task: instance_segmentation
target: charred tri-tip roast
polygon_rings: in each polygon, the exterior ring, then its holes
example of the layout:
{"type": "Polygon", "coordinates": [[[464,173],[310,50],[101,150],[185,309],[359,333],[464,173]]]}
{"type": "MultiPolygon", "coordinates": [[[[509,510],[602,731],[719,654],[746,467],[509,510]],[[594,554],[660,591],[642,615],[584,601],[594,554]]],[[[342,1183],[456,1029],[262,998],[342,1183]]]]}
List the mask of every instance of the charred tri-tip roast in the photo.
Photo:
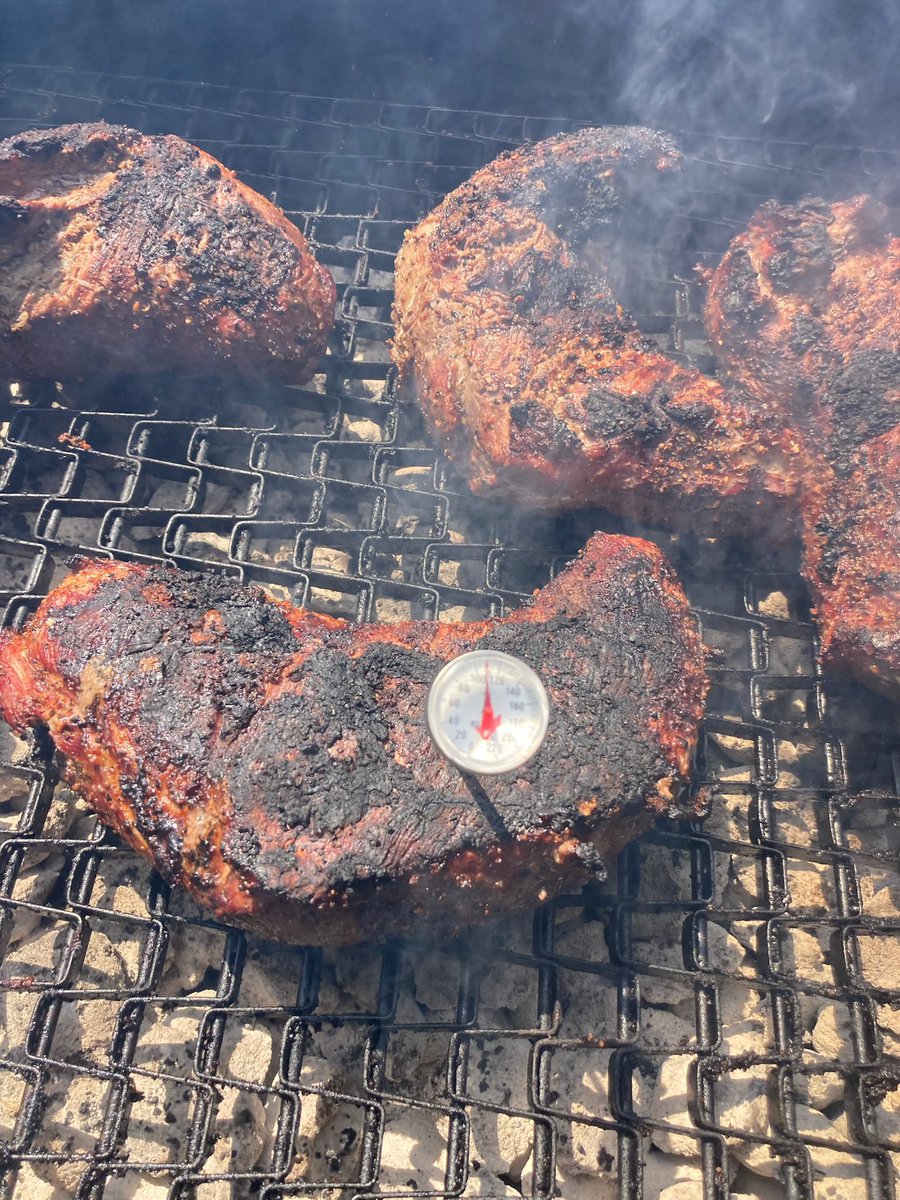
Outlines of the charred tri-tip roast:
{"type": "Polygon", "coordinates": [[[790,488],[780,425],[726,391],[720,383],[659,353],[619,305],[613,284],[623,211],[680,166],[681,155],[671,137],[645,129],[599,128],[553,138],[501,156],[452,193],[406,237],[396,263],[393,354],[405,387],[417,394],[431,429],[477,492],[492,491],[525,505],[562,509],[598,503],[632,517],[719,531],[750,520],[756,502],[790,488]]]}
{"type": "Polygon", "coordinates": [[[0,713],[17,730],[45,726],[65,758],[66,779],[129,844],[152,858],[162,874],[226,921],[301,943],[345,942],[406,931],[425,913],[432,931],[453,932],[488,914],[519,911],[589,878],[592,869],[664,813],[681,808],[706,687],[700,638],[680,587],[656,547],[640,540],[597,533],[577,560],[525,606],[504,619],[458,624],[422,623],[355,625],[293,607],[224,578],[156,566],[97,560],[83,565],[50,594],[24,632],[0,637],[0,713]],[[540,671],[553,706],[547,738],[538,756],[518,773],[477,783],[448,765],[431,741],[424,721],[429,684],[443,661],[474,647],[511,651],[540,671]]]}
{"type": "Polygon", "coordinates": [[[681,528],[801,535],[827,660],[846,664],[877,688],[900,695],[900,520],[897,492],[900,373],[900,248],[881,206],[863,197],[838,205],[764,206],[712,276],[707,320],[714,346],[721,352],[720,379],[709,378],[661,354],[620,307],[616,287],[623,231],[633,212],[679,166],[680,154],[670,137],[642,129],[598,128],[561,136],[505,154],[475,174],[408,234],[397,261],[394,356],[406,386],[417,394],[432,430],[477,492],[493,490],[526,505],[565,509],[587,504],[681,528]]]}
{"type": "Polygon", "coordinates": [[[825,660],[845,665],[877,687],[900,699],[900,239],[892,235],[886,208],[867,196],[829,205],[814,198],[795,206],[767,203],[754,215],[745,233],[736,237],[711,280],[706,309],[707,324],[722,367],[756,405],[777,405],[787,426],[796,432],[792,473],[804,540],[804,573],[812,589],[825,660]]]}
{"type": "Polygon", "coordinates": [[[66,379],[104,372],[182,372],[304,382],[314,369],[333,323],[335,288],[329,272],[317,263],[301,233],[273,203],[253,191],[211,156],[176,136],[147,137],[129,128],[96,123],[19,134],[0,143],[0,371],[8,377],[66,379]]]}

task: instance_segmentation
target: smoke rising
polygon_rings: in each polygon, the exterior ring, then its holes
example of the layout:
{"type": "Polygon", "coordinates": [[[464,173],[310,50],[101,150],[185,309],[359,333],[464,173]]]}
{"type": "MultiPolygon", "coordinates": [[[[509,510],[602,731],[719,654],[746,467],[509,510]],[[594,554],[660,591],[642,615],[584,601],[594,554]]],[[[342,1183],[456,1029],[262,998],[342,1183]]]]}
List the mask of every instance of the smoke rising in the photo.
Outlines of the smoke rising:
{"type": "Polygon", "coordinates": [[[880,145],[896,144],[900,131],[896,116],[900,102],[900,4],[895,0],[572,0],[267,0],[84,0],[74,7],[65,0],[35,0],[8,6],[0,57],[84,69],[436,106],[572,118],[589,122],[640,122],[665,128],[813,140],[823,137],[880,145]]]}
{"type": "Polygon", "coordinates": [[[900,50],[900,7],[892,0],[873,0],[869,3],[811,0],[636,0],[629,20],[624,24],[622,50],[617,62],[619,117],[665,127],[737,134],[793,137],[806,141],[841,138],[877,144],[896,139],[897,55],[900,50]]]}

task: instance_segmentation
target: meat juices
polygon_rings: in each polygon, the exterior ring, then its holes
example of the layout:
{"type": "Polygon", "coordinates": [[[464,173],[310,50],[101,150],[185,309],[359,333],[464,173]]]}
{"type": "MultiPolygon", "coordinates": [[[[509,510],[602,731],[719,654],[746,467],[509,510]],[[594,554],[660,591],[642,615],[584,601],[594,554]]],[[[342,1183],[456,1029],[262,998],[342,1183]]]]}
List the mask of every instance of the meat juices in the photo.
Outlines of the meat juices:
{"type": "Polygon", "coordinates": [[[883,207],[864,196],[831,206],[813,198],[797,206],[764,204],[711,277],[706,317],[721,375],[713,380],[660,354],[616,303],[617,258],[636,247],[621,235],[635,204],[652,214],[654,197],[679,168],[680,153],[670,137],[644,129],[598,128],[555,137],[501,156],[448,196],[406,239],[397,260],[394,356],[404,388],[418,398],[432,433],[477,492],[492,492],[521,505],[553,510],[591,504],[668,527],[804,540],[804,575],[811,587],[825,661],[848,668],[876,688],[900,698],[900,421],[900,246],[883,207]]]}
{"type": "Polygon", "coordinates": [[[334,321],[335,285],[328,271],[317,263],[300,231],[269,201],[251,190],[211,156],[175,136],[147,137],[129,128],[98,123],[23,133],[0,142],[0,376],[24,378],[78,379],[102,373],[184,372],[197,375],[230,375],[300,384],[313,373],[334,321]]]}
{"type": "Polygon", "coordinates": [[[667,812],[692,812],[704,799],[685,794],[707,684],[699,634],[680,587],[658,549],[640,540],[596,533],[579,559],[509,618],[462,624],[418,623],[355,625],[295,608],[221,576],[109,561],[86,562],[51,593],[22,633],[0,634],[0,712],[15,730],[45,726],[65,758],[65,778],[121,837],[222,920],[300,943],[340,943],[407,932],[422,916],[431,935],[448,935],[488,915],[520,911],[587,880],[596,865],[667,812]],[[425,715],[428,686],[444,661],[474,647],[515,653],[539,672],[550,696],[552,718],[541,752],[516,774],[477,781],[448,765],[428,736],[425,715]]]}

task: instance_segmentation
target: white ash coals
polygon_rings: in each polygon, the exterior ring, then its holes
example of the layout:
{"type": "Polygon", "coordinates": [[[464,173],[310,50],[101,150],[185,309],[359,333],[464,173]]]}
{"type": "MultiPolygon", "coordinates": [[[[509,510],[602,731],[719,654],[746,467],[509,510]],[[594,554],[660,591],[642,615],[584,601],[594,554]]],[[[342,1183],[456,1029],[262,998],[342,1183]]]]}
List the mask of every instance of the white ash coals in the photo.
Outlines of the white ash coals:
{"type": "MultiPolygon", "coordinates": [[[[568,1200],[611,1200],[619,1194],[620,1150],[609,1089],[611,1051],[602,1044],[622,1031],[616,990],[602,974],[560,967],[555,1030],[538,1029],[538,969],[524,959],[531,940],[529,919],[505,938],[504,947],[523,950],[523,962],[483,962],[477,1026],[461,1033],[468,1043],[468,1071],[463,1099],[469,1130],[467,1195],[530,1196],[535,1166],[536,1117],[528,1093],[537,1046],[552,1047],[544,1101],[557,1116],[556,1185],[568,1200]]],[[[154,1165],[183,1162],[188,1130],[205,1081],[197,1077],[194,1060],[204,1014],[214,1006],[224,935],[220,930],[176,924],[157,991],[166,998],[147,1005],[132,1064],[137,1097],[130,1107],[126,1138],[129,1169],[106,1188],[118,1200],[162,1198],[168,1185],[154,1165]]],[[[379,1183],[383,1189],[441,1190],[446,1184],[451,1108],[447,1092],[447,1065],[454,1025],[459,962],[438,952],[407,957],[379,1091],[384,1117],[379,1183]],[[432,1108],[416,1107],[411,1099],[430,1100],[432,1108]]],[[[296,999],[299,953],[252,942],[241,976],[237,1010],[227,1017],[215,1074],[215,1110],[200,1172],[212,1176],[202,1195],[230,1200],[241,1195],[239,1184],[213,1178],[226,1172],[270,1170],[281,1109],[278,1069],[285,1018],[270,1011],[296,999]]],[[[651,967],[637,974],[640,1002],[637,1028],[624,1031],[641,1058],[631,1080],[634,1110],[648,1125],[641,1146],[644,1197],[689,1200],[703,1196],[700,1141],[689,1076],[698,1060],[695,989],[651,967]]],[[[76,1188],[99,1135],[108,1096],[106,1085],[78,1068],[108,1065],[123,1002],[94,995],[64,1001],[47,1056],[64,1064],[52,1070],[40,1135],[42,1150],[68,1156],[68,1161],[30,1163],[18,1172],[18,1194],[60,1200],[76,1188]]],[[[368,1102],[363,1063],[368,1024],[323,1016],[308,1021],[297,1082],[303,1090],[288,1182],[337,1186],[354,1181],[368,1102]]],[[[732,1195],[767,1197],[783,1165],[762,1139],[770,1138],[767,1067],[732,1070],[716,1081],[717,1121],[735,1134],[727,1138],[732,1195]]],[[[802,1062],[814,1070],[797,1106],[799,1132],[848,1141],[842,1082],[835,1070],[854,1055],[846,1013],[839,1003],[808,996],[802,1062]]],[[[773,1053],[772,1009],[764,994],[735,979],[719,985],[720,1053],[736,1060],[773,1053]]],[[[375,948],[326,954],[317,1013],[371,1012],[376,1003],[382,956],[375,948]]],[[[81,973],[86,988],[133,987],[142,948],[127,920],[130,937],[92,929],[81,973]]],[[[90,904],[136,918],[146,914],[143,864],[125,852],[103,858],[90,904]]],[[[560,911],[554,949],[567,962],[609,967],[605,923],[574,909],[560,911]]],[[[0,1038],[0,1058],[20,1063],[38,994],[6,992],[0,1038]]],[[[52,971],[59,931],[36,929],[14,945],[7,957],[7,970],[52,971]]],[[[752,970],[752,952],[723,927],[709,925],[710,962],[736,975],[752,970]]],[[[851,1157],[817,1146],[812,1152],[817,1169],[841,1181],[841,1197],[865,1194],[864,1175],[851,1157]]],[[[684,895],[689,858],[652,847],[652,890],[684,895]]],[[[659,923],[633,915],[634,960],[659,963],[659,923]]],[[[894,1136],[900,1124],[896,1093],[888,1093],[879,1111],[880,1136],[894,1136]]],[[[6,1137],[13,1130],[24,1085],[5,1091],[0,1118],[6,1137]]],[[[815,974],[822,958],[814,945],[797,943],[797,970],[815,974]]],[[[900,1024],[891,1010],[884,1031],[900,1041],[900,1024]]],[[[740,885],[726,869],[721,900],[740,885]]]]}

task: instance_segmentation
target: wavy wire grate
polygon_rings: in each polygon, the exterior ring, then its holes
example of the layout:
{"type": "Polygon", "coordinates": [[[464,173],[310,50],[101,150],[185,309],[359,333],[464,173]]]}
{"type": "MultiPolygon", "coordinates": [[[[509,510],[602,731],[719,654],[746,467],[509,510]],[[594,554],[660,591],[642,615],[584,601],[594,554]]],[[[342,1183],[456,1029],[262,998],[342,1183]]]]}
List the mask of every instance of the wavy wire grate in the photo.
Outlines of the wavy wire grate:
{"type": "MultiPolygon", "coordinates": [[[[622,854],[606,879],[506,926],[484,928],[449,946],[416,941],[330,952],[275,946],[212,923],[112,839],[58,782],[46,759],[2,729],[0,751],[0,1196],[21,1200],[281,1197],[444,1196],[601,1198],[892,1198],[900,1165],[900,834],[895,713],[861,688],[821,678],[797,563],[749,548],[647,531],[673,557],[703,626],[714,680],[698,768],[722,793],[705,826],[664,824],[622,854]]],[[[169,560],[186,567],[225,571],[314,608],[358,619],[464,618],[503,613],[560,569],[606,514],[584,514],[566,521],[525,519],[472,499],[425,440],[415,412],[395,400],[388,354],[393,255],[405,229],[470,172],[508,146],[572,124],[14,66],[2,74],[0,133],[98,117],[196,140],[290,212],[338,280],[340,319],[324,372],[304,388],[229,386],[193,379],[99,381],[78,388],[20,382],[0,405],[0,604],[5,624],[18,624],[80,553],[169,560]]],[[[715,256],[762,198],[875,191],[895,204],[899,156],[865,150],[684,136],[690,158],[673,217],[630,285],[643,327],[674,351],[706,365],[691,267],[715,256]]]]}

